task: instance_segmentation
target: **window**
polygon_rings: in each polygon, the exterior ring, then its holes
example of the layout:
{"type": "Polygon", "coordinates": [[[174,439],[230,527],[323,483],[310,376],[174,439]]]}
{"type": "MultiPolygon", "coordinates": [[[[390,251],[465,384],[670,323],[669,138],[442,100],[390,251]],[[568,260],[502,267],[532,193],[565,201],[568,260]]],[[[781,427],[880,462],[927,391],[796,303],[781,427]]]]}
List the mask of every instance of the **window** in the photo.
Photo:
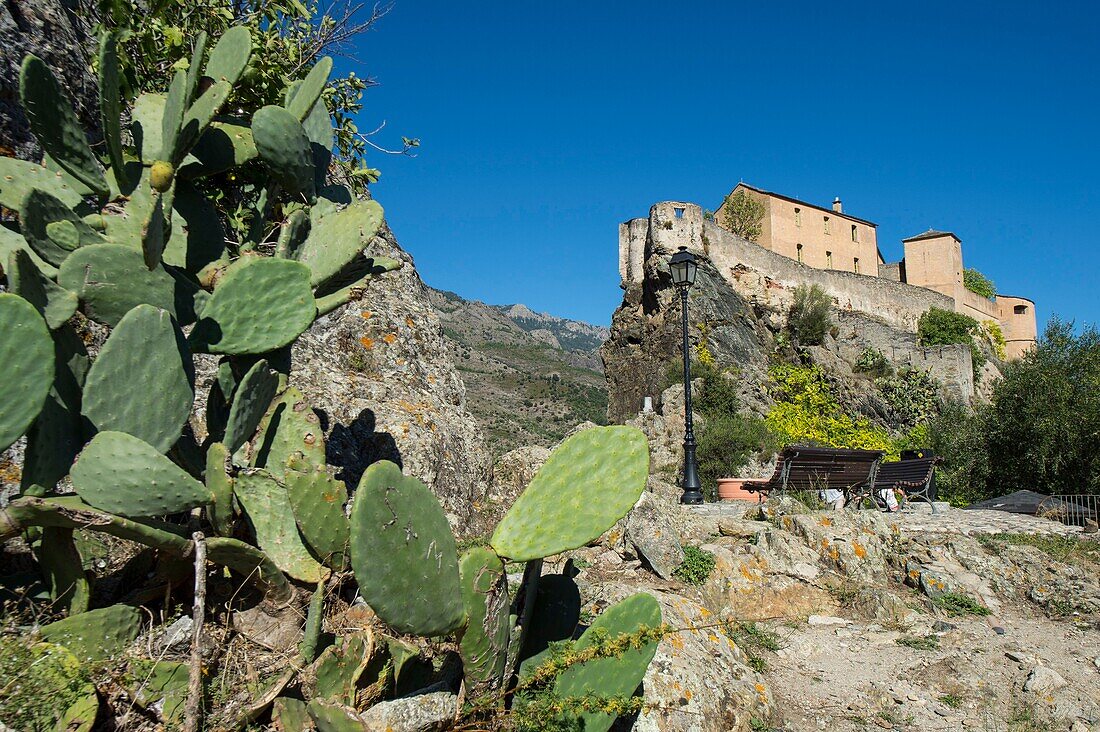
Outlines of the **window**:
{"type": "Polygon", "coordinates": [[[1014,315],[1023,315],[1027,313],[1027,306],[1023,305],[1015,305],[1014,308],[1014,315]]]}
{"type": "Polygon", "coordinates": [[[685,209],[681,207],[675,207],[674,212],[675,218],[679,219],[683,218],[684,213],[685,209]]]}
{"type": "Polygon", "coordinates": [[[803,246],[800,242],[797,246],[797,260],[799,263],[803,263],[803,246]]]}
{"type": "Polygon", "coordinates": [[[833,267],[832,251],[826,251],[826,255],[827,265],[828,269],[833,267]]]}
{"type": "Polygon", "coordinates": [[[801,217],[801,209],[797,207],[794,209],[795,219],[795,225],[800,228],[802,224],[801,217]]]}
{"type": "Polygon", "coordinates": [[[857,225],[851,225],[851,240],[854,242],[858,242],[857,229],[857,225]]]}
{"type": "Polygon", "coordinates": [[[830,224],[829,217],[825,215],[824,220],[824,234],[830,234],[830,224]]]}
{"type": "MultiPolygon", "coordinates": [[[[860,273],[860,265],[859,258],[854,258],[853,263],[854,273],[860,273]]],[[[853,229],[854,232],[854,226],[853,229]]]]}

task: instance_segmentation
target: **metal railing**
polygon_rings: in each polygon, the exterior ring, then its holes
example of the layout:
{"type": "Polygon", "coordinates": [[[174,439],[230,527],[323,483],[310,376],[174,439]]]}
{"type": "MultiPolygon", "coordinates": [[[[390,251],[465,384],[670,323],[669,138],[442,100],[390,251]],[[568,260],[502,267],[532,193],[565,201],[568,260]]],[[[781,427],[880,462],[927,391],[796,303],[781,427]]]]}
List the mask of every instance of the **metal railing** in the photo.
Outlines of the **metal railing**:
{"type": "Polygon", "coordinates": [[[1069,526],[1085,527],[1100,520],[1100,495],[1092,494],[1064,494],[1048,496],[1041,502],[1036,512],[1037,516],[1057,521],[1069,526]]]}

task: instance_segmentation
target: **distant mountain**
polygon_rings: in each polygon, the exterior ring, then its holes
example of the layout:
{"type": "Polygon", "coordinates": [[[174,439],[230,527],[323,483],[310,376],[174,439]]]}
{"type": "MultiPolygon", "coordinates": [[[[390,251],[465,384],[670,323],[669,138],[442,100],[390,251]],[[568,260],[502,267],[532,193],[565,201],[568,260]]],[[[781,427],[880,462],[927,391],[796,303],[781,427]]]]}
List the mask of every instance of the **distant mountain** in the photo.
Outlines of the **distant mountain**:
{"type": "Polygon", "coordinates": [[[488,449],[496,456],[521,445],[553,445],[573,427],[586,420],[602,424],[606,422],[607,392],[598,348],[611,335],[608,328],[535,312],[521,304],[501,306],[466,300],[455,293],[429,289],[429,298],[440,318],[454,362],[467,387],[467,405],[489,441],[488,449]]]}

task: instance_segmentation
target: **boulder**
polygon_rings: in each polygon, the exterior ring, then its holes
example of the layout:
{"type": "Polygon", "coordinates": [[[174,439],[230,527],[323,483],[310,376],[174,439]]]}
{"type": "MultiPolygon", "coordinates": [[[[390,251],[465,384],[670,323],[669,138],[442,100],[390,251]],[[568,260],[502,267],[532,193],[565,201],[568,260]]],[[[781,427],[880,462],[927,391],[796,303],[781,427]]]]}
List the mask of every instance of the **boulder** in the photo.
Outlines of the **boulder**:
{"type": "Polygon", "coordinates": [[[359,715],[363,723],[365,732],[439,732],[450,729],[457,715],[458,707],[458,698],[455,694],[443,691],[413,695],[399,699],[381,702],[370,707],[359,715]]]}
{"type": "Polygon", "coordinates": [[[508,452],[499,457],[491,469],[491,476],[487,483],[485,492],[476,503],[476,514],[470,518],[471,535],[486,535],[490,534],[551,454],[550,449],[539,446],[524,446],[508,452]]]}
{"type": "Polygon", "coordinates": [[[662,497],[648,491],[644,492],[626,518],[624,539],[657,575],[664,579],[670,579],[675,569],[683,562],[684,554],[673,517],[676,507],[668,505],[662,497]]]}

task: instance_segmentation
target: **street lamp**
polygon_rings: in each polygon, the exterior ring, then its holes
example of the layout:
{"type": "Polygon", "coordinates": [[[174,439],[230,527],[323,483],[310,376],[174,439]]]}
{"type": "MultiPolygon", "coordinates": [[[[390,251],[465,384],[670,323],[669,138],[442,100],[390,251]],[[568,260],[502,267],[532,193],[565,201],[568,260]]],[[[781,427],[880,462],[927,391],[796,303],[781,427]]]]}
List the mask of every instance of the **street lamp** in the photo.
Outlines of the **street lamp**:
{"type": "Polygon", "coordinates": [[[680,246],[678,251],[670,258],[669,267],[673,284],[679,290],[682,309],[682,322],[685,404],[685,432],[684,447],[683,492],[680,500],[681,504],[701,504],[705,501],[700,488],[695,452],[696,444],[693,428],[691,396],[690,347],[688,333],[688,290],[694,283],[697,270],[696,258],[684,246],[680,246]]]}

